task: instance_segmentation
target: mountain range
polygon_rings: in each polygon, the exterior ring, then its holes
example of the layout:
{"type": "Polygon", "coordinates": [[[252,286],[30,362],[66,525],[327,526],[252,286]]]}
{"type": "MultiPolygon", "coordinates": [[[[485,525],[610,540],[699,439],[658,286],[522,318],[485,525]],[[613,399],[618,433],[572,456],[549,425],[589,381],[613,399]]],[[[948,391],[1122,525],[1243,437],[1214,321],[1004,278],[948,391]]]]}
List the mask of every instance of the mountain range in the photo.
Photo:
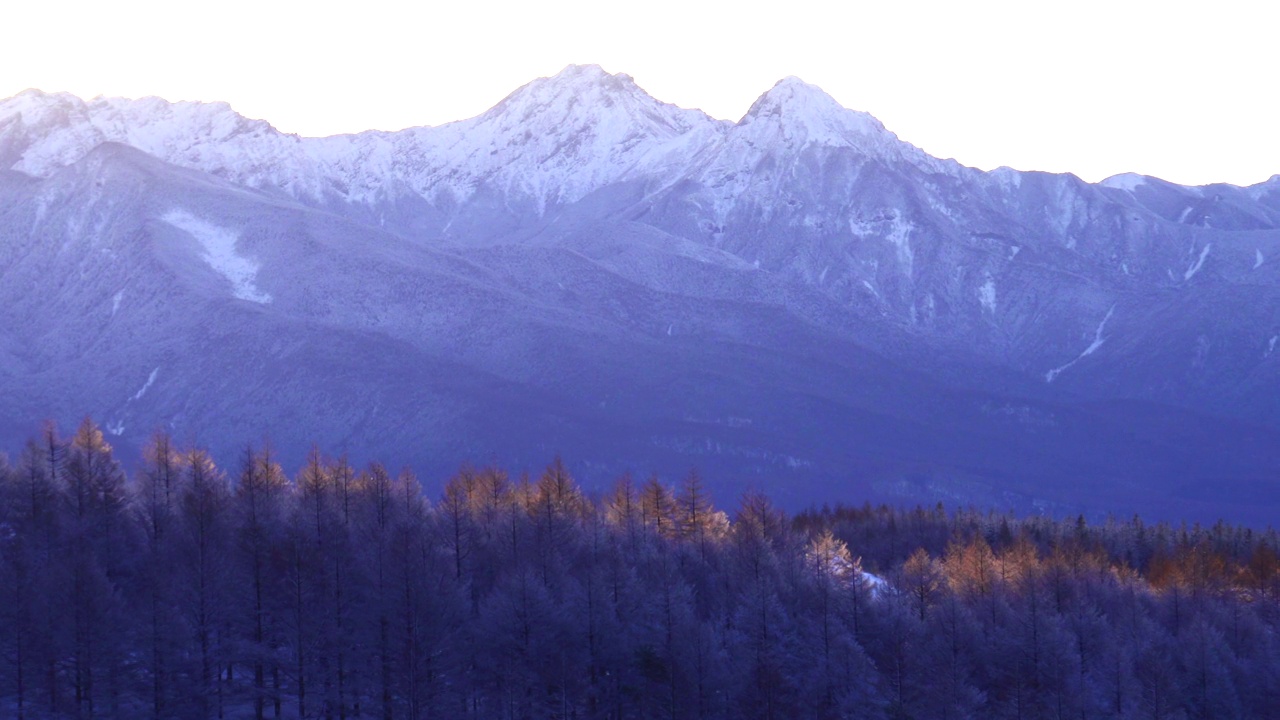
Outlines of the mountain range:
{"type": "Polygon", "coordinates": [[[790,506],[862,500],[991,505],[1023,511],[1271,521],[1280,503],[1280,175],[1255,186],[1183,186],[1128,173],[1091,185],[1072,175],[969,168],[904,143],[871,115],[842,107],[818,88],[788,77],[763,94],[736,124],[660,102],[625,75],[572,66],[520,88],[481,116],[440,126],[319,138],[289,135],[221,104],[77,97],[31,90],[0,102],[0,434],[12,452],[47,417],[69,426],[87,413],[102,423],[120,450],[135,452],[157,427],[210,448],[228,469],[246,445],[268,442],[294,467],[309,447],[409,464],[434,481],[466,462],[538,470],[559,452],[587,488],[603,489],[622,471],[673,478],[697,466],[724,503],[753,487],[790,506]]]}

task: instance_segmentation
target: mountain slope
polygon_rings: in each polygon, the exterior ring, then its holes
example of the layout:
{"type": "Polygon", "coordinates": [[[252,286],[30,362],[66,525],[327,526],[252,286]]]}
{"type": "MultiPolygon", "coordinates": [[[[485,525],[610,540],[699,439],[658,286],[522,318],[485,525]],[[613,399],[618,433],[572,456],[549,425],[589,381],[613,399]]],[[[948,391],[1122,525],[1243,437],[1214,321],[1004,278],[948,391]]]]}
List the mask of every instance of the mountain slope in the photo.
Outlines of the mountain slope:
{"type": "Polygon", "coordinates": [[[988,502],[1064,510],[1142,509],[1179,515],[1263,517],[1274,509],[1255,500],[1280,469],[1280,274],[1280,193],[1275,185],[1186,187],[1125,175],[1092,186],[1072,176],[968,169],[902,142],[871,116],[843,108],[819,89],[790,77],[766,92],[737,124],[658,102],[625,76],[574,65],[555,77],[534,80],[479,117],[437,127],[315,139],[285,135],[224,105],[78,98],[29,91],[0,104],[0,431],[15,439],[48,414],[67,424],[91,412],[128,448],[161,425],[215,447],[225,462],[268,433],[289,462],[299,462],[308,443],[415,464],[436,476],[462,460],[534,467],[559,450],[598,488],[624,469],[678,473],[697,463],[731,495],[753,484],[798,505],[840,489],[859,497],[988,502]]]}

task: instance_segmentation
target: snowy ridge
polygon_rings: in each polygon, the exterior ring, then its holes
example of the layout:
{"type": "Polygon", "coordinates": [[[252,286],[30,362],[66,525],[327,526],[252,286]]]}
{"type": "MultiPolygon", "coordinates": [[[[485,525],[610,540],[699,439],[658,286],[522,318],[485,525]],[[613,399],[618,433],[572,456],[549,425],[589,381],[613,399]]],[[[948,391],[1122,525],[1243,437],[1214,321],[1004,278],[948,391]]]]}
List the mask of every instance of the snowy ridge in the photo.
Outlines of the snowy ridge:
{"type": "MultiPolygon", "coordinates": [[[[137,100],[98,98],[87,102],[65,93],[51,94],[30,90],[0,103],[0,154],[16,157],[11,168],[41,178],[77,161],[103,142],[124,143],[175,165],[208,172],[251,187],[277,189],[312,203],[335,199],[372,205],[407,191],[432,201],[443,198],[464,202],[485,184],[513,199],[532,199],[540,212],[552,204],[573,202],[600,188],[635,177],[664,184],[692,174],[721,186],[725,178],[755,167],[766,154],[793,156],[808,147],[851,148],[869,157],[907,161],[936,171],[960,167],[938,160],[899,139],[870,114],[843,108],[821,89],[788,77],[761,96],[737,125],[655,100],[624,74],[611,74],[594,65],[572,65],[553,77],[533,80],[478,117],[437,126],[309,139],[282,133],[264,121],[244,118],[225,103],[168,102],[154,97],[137,100]]],[[[726,186],[726,198],[741,188],[726,186]]]]}
{"type": "MultiPolygon", "coordinates": [[[[0,102],[0,165],[43,179],[107,142],[124,143],[166,162],[341,213],[352,206],[397,230],[437,232],[449,239],[464,239],[473,228],[466,219],[452,235],[453,222],[474,209],[479,221],[505,211],[518,223],[531,222],[600,190],[627,183],[647,201],[683,192],[680,208],[693,208],[677,226],[697,228],[718,244],[735,223],[780,223],[812,236],[840,232],[890,243],[898,262],[885,265],[915,283],[926,243],[937,235],[938,220],[958,229],[970,223],[975,199],[1015,213],[1026,203],[1049,214],[1048,232],[1074,252],[1079,223],[1090,221],[1093,188],[1065,175],[1039,179],[1005,168],[986,173],[933,157],[899,138],[870,114],[845,108],[819,88],[794,77],[784,78],[762,95],[736,124],[655,100],[625,74],[611,74],[595,65],[571,65],[556,75],[529,82],[480,116],[435,127],[312,138],[281,133],[265,121],[244,118],[225,103],[168,102],[160,99],[79,98],[30,90],[0,102]],[[886,191],[882,179],[886,172],[917,188],[925,212],[886,191]],[[981,198],[951,195],[970,181],[981,184],[981,198]],[[1050,198],[1037,196],[1052,187],[1050,198]]],[[[1147,183],[1146,199],[1166,189],[1163,182],[1133,173],[1107,178],[1100,186],[1131,192],[1147,183]]],[[[729,249],[747,262],[770,262],[768,247],[729,249]]],[[[1182,273],[1187,281],[1201,268],[1205,255],[1182,273]]],[[[981,307],[993,312],[992,293],[983,290],[981,307]]],[[[822,274],[836,288],[847,279],[822,274]]],[[[814,268],[831,267],[844,274],[826,258],[814,268]]]]}
{"type": "Polygon", "coordinates": [[[248,186],[277,188],[302,199],[320,201],[333,197],[367,204],[393,197],[401,186],[431,200],[446,191],[455,200],[466,200],[484,182],[507,194],[530,198],[540,204],[574,201],[596,189],[642,172],[683,171],[691,155],[715,140],[730,125],[701,113],[658,102],[640,89],[628,75],[610,75],[597,66],[570,66],[553,78],[534,80],[479,117],[438,126],[310,139],[282,133],[265,122],[243,118],[224,103],[169,103],[158,98],[81,100],[71,95],[28,91],[0,103],[0,148],[16,148],[20,155],[11,168],[40,178],[77,161],[103,142],[125,143],[172,164],[205,171],[248,186]]]}
{"type": "Polygon", "coordinates": [[[0,103],[0,148],[17,146],[23,151],[11,169],[44,178],[58,169],[78,161],[106,141],[126,144],[173,164],[201,170],[255,187],[274,186],[318,195],[322,164],[304,149],[301,138],[280,133],[264,121],[243,118],[224,103],[169,102],[153,97],[136,100],[103,97],[86,102],[66,93],[46,94],[30,90],[0,103]]]}
{"type": "MultiPolygon", "coordinates": [[[[724,217],[726,206],[745,193],[761,203],[770,197],[772,186],[751,186],[746,177],[772,159],[796,160],[809,149],[851,150],[869,159],[907,163],[926,172],[956,175],[967,170],[953,161],[939,160],[899,138],[869,113],[846,109],[819,88],[794,77],[784,78],[760,97],[736,125],[655,100],[624,74],[611,74],[594,65],[570,65],[554,77],[533,80],[478,117],[436,126],[309,139],[280,132],[265,121],[244,118],[225,103],[171,102],[152,97],[135,100],[99,97],[87,102],[69,94],[29,90],[0,102],[0,158],[15,170],[41,178],[75,162],[106,141],[126,144],[172,164],[207,172],[250,187],[279,190],[308,202],[344,201],[372,205],[410,193],[429,200],[465,201],[485,185],[515,200],[531,200],[540,213],[550,205],[574,202],[603,187],[637,177],[660,186],[691,176],[712,190],[713,215],[724,217]]],[[[1099,186],[1132,192],[1150,179],[1128,172],[1104,180],[1099,186]]],[[[1021,173],[1005,168],[985,175],[1009,192],[1021,186],[1021,173]]],[[[1274,181],[1253,187],[1255,195],[1274,185],[1274,181]]]]}

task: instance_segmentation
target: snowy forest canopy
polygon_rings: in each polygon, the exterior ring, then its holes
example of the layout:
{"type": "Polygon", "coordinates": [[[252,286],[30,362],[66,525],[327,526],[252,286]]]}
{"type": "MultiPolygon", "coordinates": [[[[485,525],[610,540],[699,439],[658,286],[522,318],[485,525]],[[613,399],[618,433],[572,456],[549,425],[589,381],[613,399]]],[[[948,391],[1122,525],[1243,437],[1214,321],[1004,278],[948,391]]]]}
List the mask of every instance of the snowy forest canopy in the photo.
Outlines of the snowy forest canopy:
{"type": "Polygon", "coordinates": [[[266,449],[248,450],[223,470],[204,452],[156,434],[133,477],[126,476],[98,428],[87,419],[69,439],[47,425],[12,463],[0,463],[0,716],[20,718],[584,718],[1259,718],[1280,708],[1280,541],[1274,532],[1218,524],[1210,528],[1144,524],[1139,518],[1099,524],[936,508],[827,507],[788,517],[760,494],[747,494],[729,511],[716,510],[695,471],[672,485],[625,476],[600,497],[587,497],[556,459],[539,476],[511,478],[499,468],[461,469],[432,500],[408,471],[392,474],[377,463],[361,469],[315,451],[291,479],[266,449]]]}

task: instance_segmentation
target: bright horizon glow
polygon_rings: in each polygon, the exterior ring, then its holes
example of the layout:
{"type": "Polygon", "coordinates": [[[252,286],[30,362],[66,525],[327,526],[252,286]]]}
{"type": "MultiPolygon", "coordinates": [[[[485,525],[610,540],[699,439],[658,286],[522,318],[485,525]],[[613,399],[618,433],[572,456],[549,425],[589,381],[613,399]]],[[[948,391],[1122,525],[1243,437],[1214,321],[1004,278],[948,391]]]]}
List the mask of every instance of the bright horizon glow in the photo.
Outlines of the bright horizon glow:
{"type": "Polygon", "coordinates": [[[1280,13],[1263,3],[1081,2],[1054,5],[986,0],[968,3],[898,2],[829,4],[807,0],[787,4],[653,0],[624,8],[577,0],[531,3],[473,2],[432,8],[375,0],[364,4],[230,0],[210,5],[130,0],[115,3],[45,2],[6,9],[9,35],[0,47],[0,98],[34,87],[90,98],[99,95],[229,102],[243,116],[265,119],[281,130],[310,136],[438,124],[474,116],[535,77],[553,75],[569,64],[599,64],[612,73],[628,73],[655,98],[733,121],[780,78],[793,74],[823,89],[846,107],[869,112],[902,138],[933,155],[987,170],[998,167],[1073,173],[1091,182],[1130,171],[1185,184],[1255,184],[1280,172],[1280,119],[1274,93],[1273,35],[1280,13]]]}

